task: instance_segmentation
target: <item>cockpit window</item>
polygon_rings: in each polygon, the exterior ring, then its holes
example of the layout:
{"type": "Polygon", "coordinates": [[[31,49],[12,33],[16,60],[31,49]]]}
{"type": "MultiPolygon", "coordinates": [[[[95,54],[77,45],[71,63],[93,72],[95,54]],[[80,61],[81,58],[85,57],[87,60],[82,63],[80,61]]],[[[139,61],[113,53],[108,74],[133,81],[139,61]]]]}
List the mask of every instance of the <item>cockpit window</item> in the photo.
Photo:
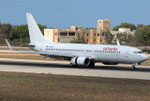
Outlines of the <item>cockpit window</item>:
{"type": "Polygon", "coordinates": [[[143,53],[143,51],[134,51],[135,54],[139,54],[143,53]]]}

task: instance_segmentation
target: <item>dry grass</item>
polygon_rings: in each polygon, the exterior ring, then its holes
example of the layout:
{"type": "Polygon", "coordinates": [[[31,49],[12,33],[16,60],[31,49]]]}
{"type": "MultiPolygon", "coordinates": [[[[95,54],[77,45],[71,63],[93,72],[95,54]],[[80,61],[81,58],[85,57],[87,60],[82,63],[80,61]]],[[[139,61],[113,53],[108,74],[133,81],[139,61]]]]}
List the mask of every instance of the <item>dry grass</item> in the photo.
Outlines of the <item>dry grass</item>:
{"type": "Polygon", "coordinates": [[[35,60],[42,60],[53,61],[57,59],[55,59],[50,58],[43,56],[42,56],[39,54],[27,54],[13,53],[0,53],[0,58],[5,58],[18,59],[22,59],[35,60]]]}
{"type": "MultiPolygon", "coordinates": [[[[15,50],[32,50],[28,47],[21,47],[13,46],[11,47],[15,50]]],[[[9,50],[8,46],[0,46],[0,50],[9,50]]]]}
{"type": "Polygon", "coordinates": [[[146,61],[142,63],[142,65],[149,66],[150,66],[150,56],[149,59],[146,61]]]}
{"type": "Polygon", "coordinates": [[[150,81],[138,80],[118,79],[104,78],[88,77],[68,76],[62,76],[47,74],[49,75],[43,74],[36,74],[16,73],[10,73],[0,72],[0,101],[150,101],[150,81]]]}

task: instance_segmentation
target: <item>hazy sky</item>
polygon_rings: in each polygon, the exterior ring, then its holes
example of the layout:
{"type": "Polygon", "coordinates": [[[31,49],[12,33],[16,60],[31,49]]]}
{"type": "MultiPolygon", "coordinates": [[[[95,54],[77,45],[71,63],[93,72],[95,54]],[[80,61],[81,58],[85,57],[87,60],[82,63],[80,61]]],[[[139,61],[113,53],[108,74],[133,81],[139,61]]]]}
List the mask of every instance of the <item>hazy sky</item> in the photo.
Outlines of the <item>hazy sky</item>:
{"type": "Polygon", "coordinates": [[[15,25],[26,24],[26,22],[25,13],[30,12],[31,12],[35,19],[39,24],[47,25],[47,27],[62,28],[66,28],[72,26],[70,25],[89,27],[96,27],[97,25],[97,20],[99,19],[103,19],[107,18],[111,20],[111,27],[118,25],[123,22],[127,22],[135,24],[150,24],[150,0],[0,0],[0,21],[3,23],[9,23],[15,25]]]}

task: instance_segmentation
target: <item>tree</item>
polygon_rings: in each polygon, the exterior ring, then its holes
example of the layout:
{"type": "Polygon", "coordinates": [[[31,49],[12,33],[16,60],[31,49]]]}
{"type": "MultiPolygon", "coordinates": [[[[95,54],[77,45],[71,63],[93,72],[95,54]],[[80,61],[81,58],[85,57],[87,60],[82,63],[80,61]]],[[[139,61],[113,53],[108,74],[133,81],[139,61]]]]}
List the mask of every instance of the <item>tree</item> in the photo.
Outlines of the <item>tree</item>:
{"type": "Polygon", "coordinates": [[[131,30],[132,31],[137,29],[137,27],[133,24],[128,23],[124,22],[126,23],[122,23],[119,25],[114,27],[113,30],[114,31],[118,31],[120,27],[121,28],[130,28],[131,30]]]}
{"type": "Polygon", "coordinates": [[[10,38],[11,38],[11,40],[19,42],[23,43],[21,42],[29,42],[29,38],[28,40],[29,36],[28,32],[29,34],[28,30],[28,26],[26,25],[15,25],[17,26],[13,26],[13,30],[12,30],[10,38]]]}
{"type": "Polygon", "coordinates": [[[141,24],[137,24],[137,29],[143,27],[145,25],[141,24]]]}
{"type": "MultiPolygon", "coordinates": [[[[26,25],[16,25],[15,27],[14,25],[11,31],[10,38],[12,41],[18,42],[20,42],[23,43],[21,42],[29,43],[29,35],[28,26],[26,25]]],[[[44,28],[47,28],[46,25],[44,25],[38,24],[39,27],[42,33],[44,33],[44,28]]]]}
{"type": "Polygon", "coordinates": [[[0,24],[0,29],[1,39],[3,37],[4,38],[8,38],[12,29],[12,25],[10,24],[0,24]]]}
{"type": "Polygon", "coordinates": [[[12,29],[12,25],[10,24],[1,24],[0,22],[0,44],[2,44],[6,42],[3,40],[7,38],[8,39],[10,35],[12,29]]]}
{"type": "Polygon", "coordinates": [[[126,43],[129,45],[134,45],[134,35],[128,34],[127,35],[126,43]]]}
{"type": "Polygon", "coordinates": [[[120,43],[124,44],[128,44],[132,45],[133,43],[134,36],[130,34],[126,33],[117,33],[117,34],[116,38],[119,39],[120,43]]]}
{"type": "Polygon", "coordinates": [[[119,38],[120,43],[125,43],[126,41],[126,33],[118,33],[116,37],[118,40],[119,38]]]}
{"type": "Polygon", "coordinates": [[[150,43],[150,25],[146,25],[142,27],[141,27],[136,30],[135,35],[134,41],[135,45],[139,45],[137,46],[142,45],[148,45],[149,47],[150,43]]]}
{"type": "Polygon", "coordinates": [[[43,35],[44,33],[44,29],[48,27],[45,25],[38,24],[39,27],[42,33],[43,35]]]}
{"type": "Polygon", "coordinates": [[[105,39],[107,44],[111,44],[114,36],[109,32],[103,32],[102,35],[105,39]]]}

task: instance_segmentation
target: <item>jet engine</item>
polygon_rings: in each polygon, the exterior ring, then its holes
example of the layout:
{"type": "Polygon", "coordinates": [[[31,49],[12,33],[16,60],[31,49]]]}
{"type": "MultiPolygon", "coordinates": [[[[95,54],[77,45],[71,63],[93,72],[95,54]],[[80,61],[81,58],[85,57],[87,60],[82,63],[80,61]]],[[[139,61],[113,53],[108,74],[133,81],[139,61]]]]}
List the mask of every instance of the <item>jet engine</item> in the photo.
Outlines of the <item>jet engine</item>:
{"type": "Polygon", "coordinates": [[[86,57],[75,57],[71,59],[71,65],[74,66],[80,65],[83,66],[89,66],[90,64],[90,59],[86,57]]]}

